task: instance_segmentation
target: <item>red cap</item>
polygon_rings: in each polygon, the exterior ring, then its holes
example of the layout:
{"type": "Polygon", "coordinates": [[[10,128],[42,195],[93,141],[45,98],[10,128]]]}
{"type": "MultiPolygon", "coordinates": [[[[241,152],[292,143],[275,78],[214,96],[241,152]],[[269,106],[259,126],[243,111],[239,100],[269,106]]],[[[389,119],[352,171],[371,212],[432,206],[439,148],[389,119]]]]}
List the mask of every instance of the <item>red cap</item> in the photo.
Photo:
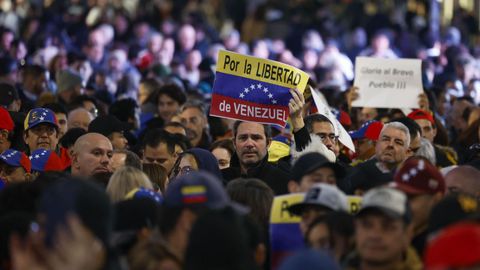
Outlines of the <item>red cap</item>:
{"type": "Polygon", "coordinates": [[[443,231],[435,238],[430,242],[426,249],[424,262],[427,270],[430,269],[448,269],[470,267],[480,263],[480,225],[472,223],[460,223],[447,228],[443,231]]]}
{"type": "Polygon", "coordinates": [[[13,131],[14,127],[14,123],[8,111],[2,107],[0,107],[0,130],[4,129],[10,132],[13,131]]]}
{"type": "Polygon", "coordinates": [[[408,159],[407,159],[400,169],[396,173],[394,177],[394,187],[408,194],[434,194],[438,192],[445,193],[445,181],[439,170],[425,158],[417,157],[413,157],[408,159]]]}
{"type": "Polygon", "coordinates": [[[407,117],[413,120],[417,120],[421,119],[430,121],[433,124],[431,125],[435,125],[435,121],[433,115],[428,112],[423,110],[417,109],[416,109],[407,115],[407,117]]]}

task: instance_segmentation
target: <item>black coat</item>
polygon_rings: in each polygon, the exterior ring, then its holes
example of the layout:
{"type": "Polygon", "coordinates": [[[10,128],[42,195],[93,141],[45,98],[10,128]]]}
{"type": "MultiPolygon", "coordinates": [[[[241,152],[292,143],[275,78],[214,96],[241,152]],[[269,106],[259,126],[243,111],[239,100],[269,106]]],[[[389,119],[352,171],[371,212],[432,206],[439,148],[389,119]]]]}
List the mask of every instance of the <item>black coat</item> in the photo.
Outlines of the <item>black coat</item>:
{"type": "Polygon", "coordinates": [[[257,167],[251,168],[248,170],[247,174],[242,174],[241,171],[239,162],[238,158],[235,154],[232,158],[230,167],[222,170],[224,180],[228,183],[228,182],[237,178],[258,178],[264,182],[274,191],[275,195],[280,195],[289,193],[288,188],[288,183],[291,178],[291,173],[281,169],[277,166],[268,162],[268,156],[267,154],[257,167]]]}

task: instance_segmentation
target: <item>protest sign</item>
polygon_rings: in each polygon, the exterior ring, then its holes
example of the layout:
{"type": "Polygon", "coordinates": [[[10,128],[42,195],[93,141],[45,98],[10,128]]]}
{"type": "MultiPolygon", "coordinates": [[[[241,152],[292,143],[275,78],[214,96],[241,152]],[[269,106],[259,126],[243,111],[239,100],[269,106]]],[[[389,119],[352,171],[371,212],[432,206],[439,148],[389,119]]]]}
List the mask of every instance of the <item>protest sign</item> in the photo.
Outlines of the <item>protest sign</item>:
{"type": "Polygon", "coordinates": [[[291,66],[279,62],[243,55],[223,50],[219,52],[214,85],[213,87],[211,104],[210,115],[219,117],[277,125],[284,127],[289,115],[288,103],[292,97],[288,89],[296,88],[302,91],[305,89],[309,76],[304,72],[291,66]]]}
{"type": "MultiPolygon", "coordinates": [[[[291,215],[287,209],[292,205],[303,201],[305,194],[303,193],[296,193],[292,194],[277,196],[273,200],[270,217],[270,234],[271,256],[271,266],[273,270],[277,269],[283,259],[290,254],[304,247],[304,241],[299,225],[301,218],[298,216],[291,215]]],[[[353,214],[357,213],[360,207],[361,201],[361,197],[357,196],[348,196],[349,208],[350,213],[353,214]]]]}
{"type": "Polygon", "coordinates": [[[311,93],[319,114],[321,114],[328,118],[333,125],[335,131],[335,135],[338,136],[339,141],[349,149],[355,153],[355,147],[351,138],[351,137],[345,129],[337,119],[336,117],[331,111],[328,105],[322,99],[315,89],[311,89],[311,93]]]}
{"type": "Polygon", "coordinates": [[[355,65],[355,78],[354,85],[359,88],[359,98],[352,103],[352,107],[396,108],[418,108],[418,97],[423,91],[421,71],[421,60],[415,59],[386,59],[363,57],[357,57],[355,65]]]}

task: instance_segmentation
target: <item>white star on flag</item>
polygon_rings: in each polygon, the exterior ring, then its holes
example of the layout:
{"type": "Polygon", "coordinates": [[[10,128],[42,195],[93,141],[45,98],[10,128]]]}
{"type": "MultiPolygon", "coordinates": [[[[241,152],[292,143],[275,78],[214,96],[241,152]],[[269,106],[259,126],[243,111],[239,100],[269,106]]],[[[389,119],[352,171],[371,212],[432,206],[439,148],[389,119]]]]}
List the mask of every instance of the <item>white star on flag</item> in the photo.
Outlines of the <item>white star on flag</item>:
{"type": "Polygon", "coordinates": [[[257,88],[260,89],[262,88],[262,86],[259,82],[259,84],[257,84],[257,88]]]}
{"type": "Polygon", "coordinates": [[[256,87],[252,84],[250,87],[252,90],[256,87]]]}
{"type": "Polygon", "coordinates": [[[42,122],[45,118],[43,116],[38,118],[41,120],[42,122]]]}
{"type": "Polygon", "coordinates": [[[272,100],[272,104],[276,104],[278,102],[276,100],[272,100]]]}
{"type": "Polygon", "coordinates": [[[268,97],[271,98],[274,96],[270,93],[269,95],[268,93],[268,97]]]}
{"type": "Polygon", "coordinates": [[[32,160],[32,156],[30,156],[29,159],[32,160]]]}
{"type": "Polygon", "coordinates": [[[249,93],[250,90],[247,88],[245,89],[245,93],[249,93]]]}
{"type": "Polygon", "coordinates": [[[244,97],[244,94],[242,93],[240,93],[239,97],[242,98],[244,97]]]}
{"type": "Polygon", "coordinates": [[[264,88],[263,92],[266,93],[268,92],[268,88],[264,88]]]}
{"type": "Polygon", "coordinates": [[[37,154],[38,155],[35,155],[36,160],[37,159],[41,157],[37,154]]]}

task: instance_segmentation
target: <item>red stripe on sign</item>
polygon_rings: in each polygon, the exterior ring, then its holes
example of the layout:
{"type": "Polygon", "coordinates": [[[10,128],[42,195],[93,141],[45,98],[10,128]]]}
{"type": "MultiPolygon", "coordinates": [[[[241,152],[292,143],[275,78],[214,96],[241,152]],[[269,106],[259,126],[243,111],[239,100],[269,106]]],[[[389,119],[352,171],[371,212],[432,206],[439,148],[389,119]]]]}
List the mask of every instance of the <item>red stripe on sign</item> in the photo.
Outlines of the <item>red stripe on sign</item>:
{"type": "Polygon", "coordinates": [[[257,122],[261,123],[278,125],[284,127],[287,120],[289,111],[287,106],[269,105],[250,102],[221,95],[213,94],[211,104],[210,115],[240,120],[257,122]]]}

